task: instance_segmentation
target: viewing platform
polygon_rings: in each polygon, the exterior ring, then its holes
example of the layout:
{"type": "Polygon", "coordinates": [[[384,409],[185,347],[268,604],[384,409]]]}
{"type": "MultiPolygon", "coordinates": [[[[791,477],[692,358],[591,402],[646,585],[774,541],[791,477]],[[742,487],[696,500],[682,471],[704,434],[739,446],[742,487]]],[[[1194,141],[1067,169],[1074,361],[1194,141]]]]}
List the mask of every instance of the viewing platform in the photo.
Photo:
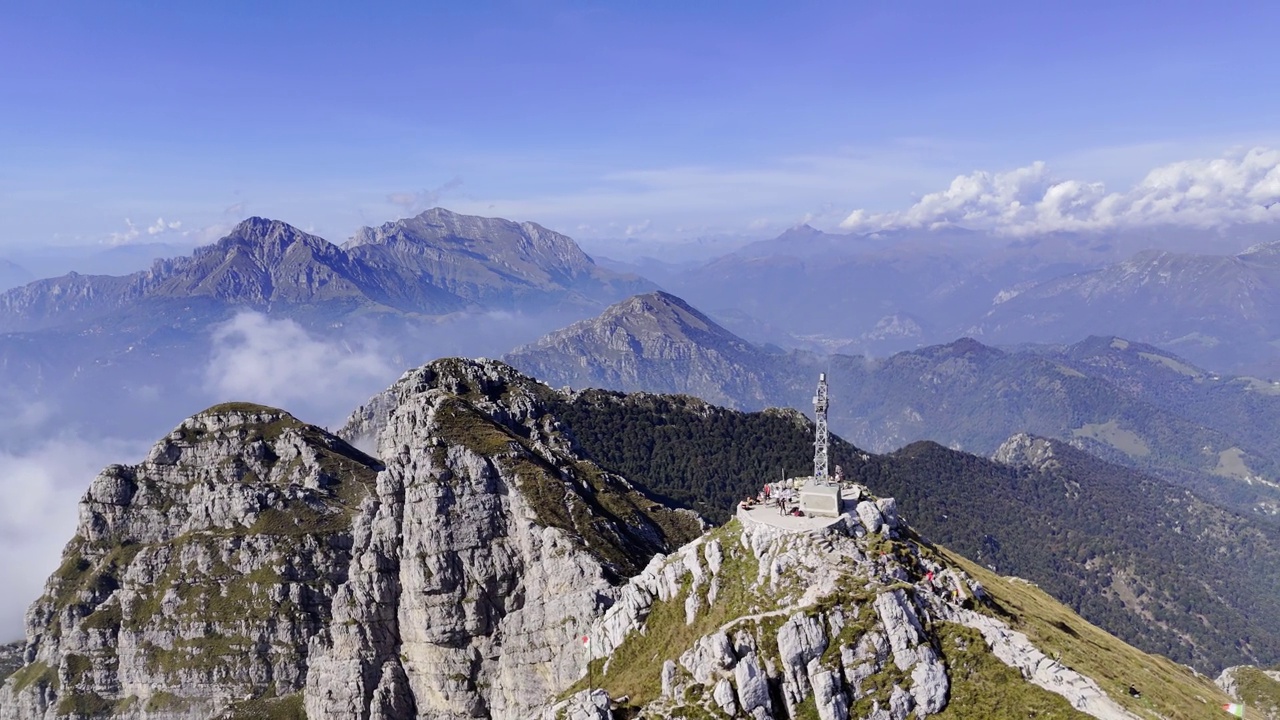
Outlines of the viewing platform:
{"type": "Polygon", "coordinates": [[[823,529],[841,522],[850,517],[856,522],[856,503],[866,495],[862,487],[855,485],[813,484],[810,478],[797,478],[799,489],[785,489],[778,492],[785,498],[785,510],[780,510],[774,499],[745,506],[743,501],[738,504],[736,516],[744,525],[764,525],[790,532],[806,532],[823,529]],[[799,509],[804,515],[791,514],[794,509],[799,509]]]}

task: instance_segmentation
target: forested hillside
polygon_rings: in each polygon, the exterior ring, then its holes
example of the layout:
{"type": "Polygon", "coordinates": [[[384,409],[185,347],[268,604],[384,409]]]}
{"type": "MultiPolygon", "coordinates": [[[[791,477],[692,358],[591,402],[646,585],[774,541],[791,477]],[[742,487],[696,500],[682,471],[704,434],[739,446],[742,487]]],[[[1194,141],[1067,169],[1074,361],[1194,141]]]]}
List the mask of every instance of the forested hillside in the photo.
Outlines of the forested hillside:
{"type": "MultiPolygon", "coordinates": [[[[1005,445],[1007,465],[923,441],[886,455],[870,455],[835,437],[831,457],[847,474],[880,495],[898,497],[900,510],[919,532],[999,571],[1034,581],[1092,621],[1140,647],[1210,671],[1242,662],[1272,663],[1280,657],[1280,549],[1275,528],[1267,519],[1235,515],[1203,501],[1188,491],[1124,467],[1105,462],[1060,443],[1022,436],[1005,445]]],[[[812,456],[812,426],[796,411],[737,412],[711,406],[690,397],[586,391],[575,395],[556,411],[588,454],[629,478],[723,522],[738,499],[785,472],[808,475],[812,456]]]]}

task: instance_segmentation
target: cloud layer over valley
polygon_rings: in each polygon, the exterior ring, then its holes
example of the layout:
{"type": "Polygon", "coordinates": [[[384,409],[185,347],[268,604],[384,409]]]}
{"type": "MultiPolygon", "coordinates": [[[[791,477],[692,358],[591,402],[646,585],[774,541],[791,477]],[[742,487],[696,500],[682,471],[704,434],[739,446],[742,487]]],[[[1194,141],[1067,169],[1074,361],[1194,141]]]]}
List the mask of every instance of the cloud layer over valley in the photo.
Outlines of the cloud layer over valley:
{"type": "Polygon", "coordinates": [[[205,372],[205,389],[218,401],[244,400],[281,407],[309,422],[339,423],[350,411],[387,386],[405,369],[393,364],[374,344],[322,339],[312,334],[292,319],[274,319],[255,312],[245,312],[214,328],[211,357],[205,372]]]}

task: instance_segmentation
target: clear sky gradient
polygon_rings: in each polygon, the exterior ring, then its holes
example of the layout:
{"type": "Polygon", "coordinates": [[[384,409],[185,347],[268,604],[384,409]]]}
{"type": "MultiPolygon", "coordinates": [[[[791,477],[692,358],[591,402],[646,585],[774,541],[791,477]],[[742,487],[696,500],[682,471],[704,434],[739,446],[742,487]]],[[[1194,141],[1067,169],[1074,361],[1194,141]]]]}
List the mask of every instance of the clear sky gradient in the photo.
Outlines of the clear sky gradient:
{"type": "Polygon", "coordinates": [[[455,210],[533,220],[580,237],[688,237],[717,232],[767,234],[804,220],[835,228],[851,211],[896,212],[975,169],[999,173],[1045,160],[1054,175],[1128,188],[1158,165],[1280,142],[1276,44],[1280,5],[1272,2],[1048,3],[1024,2],[418,2],[312,2],[127,3],[105,2],[6,3],[0,22],[0,248],[46,244],[208,240],[247,214],[277,217],[341,242],[355,230],[440,204],[455,210]]]}

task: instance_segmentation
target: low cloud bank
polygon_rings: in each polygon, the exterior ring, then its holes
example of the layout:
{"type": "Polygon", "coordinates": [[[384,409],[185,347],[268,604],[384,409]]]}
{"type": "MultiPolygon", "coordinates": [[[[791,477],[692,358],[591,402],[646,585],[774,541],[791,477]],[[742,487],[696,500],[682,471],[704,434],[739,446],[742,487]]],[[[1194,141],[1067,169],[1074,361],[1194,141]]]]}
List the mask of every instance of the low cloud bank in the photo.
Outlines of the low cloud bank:
{"type": "Polygon", "coordinates": [[[23,637],[23,618],[28,607],[42,593],[45,580],[59,566],[62,548],[73,537],[77,520],[79,499],[100,470],[111,463],[131,463],[141,461],[149,443],[122,441],[91,442],[61,437],[24,452],[0,452],[0,491],[6,499],[0,506],[0,566],[4,572],[5,591],[0,594],[0,643],[23,637]]]}
{"type": "Polygon", "coordinates": [[[243,400],[281,407],[310,422],[333,424],[340,422],[349,412],[395,380],[404,369],[394,365],[373,342],[359,343],[317,337],[292,320],[270,318],[257,312],[245,312],[214,328],[212,353],[205,372],[205,388],[218,401],[243,400]]]}
{"type": "Polygon", "coordinates": [[[1043,161],[1007,172],[980,171],[956,177],[947,189],[928,194],[906,210],[876,213],[856,209],[840,225],[857,232],[954,226],[1020,236],[1063,231],[1085,232],[1168,225],[1209,228],[1246,223],[1266,223],[1280,219],[1280,150],[1260,147],[1214,159],[1196,159],[1172,163],[1152,170],[1132,190],[1110,193],[1103,183],[1055,178],[1043,161]]]}

